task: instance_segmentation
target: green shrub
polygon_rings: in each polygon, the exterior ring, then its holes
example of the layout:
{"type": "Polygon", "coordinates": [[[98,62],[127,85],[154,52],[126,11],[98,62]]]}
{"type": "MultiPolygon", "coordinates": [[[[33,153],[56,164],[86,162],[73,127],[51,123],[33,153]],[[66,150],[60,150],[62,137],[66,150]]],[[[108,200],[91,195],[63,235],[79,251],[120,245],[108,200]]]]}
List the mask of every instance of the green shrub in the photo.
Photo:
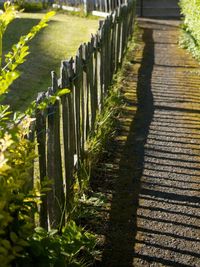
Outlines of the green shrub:
{"type": "Polygon", "coordinates": [[[197,60],[200,60],[200,15],[199,17],[200,11],[200,0],[180,0],[181,13],[184,17],[183,20],[182,33],[180,42],[181,46],[189,50],[192,54],[197,60]]]}
{"type": "Polygon", "coordinates": [[[41,2],[24,2],[21,6],[20,4],[20,8],[24,9],[25,12],[35,12],[40,11],[44,9],[43,3],[41,2]]]}
{"type": "MultiPolygon", "coordinates": [[[[27,139],[30,124],[33,119],[26,113],[21,113],[13,114],[9,106],[0,104],[0,265],[4,267],[14,266],[17,267],[34,266],[49,267],[58,266],[62,267],[69,266],[85,266],[88,262],[92,263],[95,243],[95,236],[87,232],[82,228],[77,226],[72,220],[63,228],[61,234],[56,230],[47,231],[41,228],[34,229],[34,217],[36,213],[41,194],[38,189],[30,190],[32,182],[31,178],[32,164],[35,158],[35,145],[27,139]]],[[[16,16],[16,8],[9,3],[5,3],[4,7],[5,11],[0,16],[0,98],[3,99],[3,97],[9,90],[10,85],[20,76],[20,72],[16,69],[23,63],[29,53],[29,48],[27,44],[40,30],[46,26],[49,19],[55,12],[51,12],[47,13],[39,24],[33,27],[27,35],[21,36],[19,42],[12,46],[12,50],[5,55],[5,66],[2,66],[2,39],[7,26],[16,16]]],[[[53,101],[62,94],[68,93],[67,88],[59,91],[57,95],[53,96],[46,102],[40,104],[41,108],[45,108],[49,101],[53,101]]],[[[31,112],[34,107],[34,102],[28,111],[31,112]]]]}
{"type": "Polygon", "coordinates": [[[33,266],[39,266],[46,267],[53,266],[66,267],[85,266],[85,264],[91,263],[93,259],[94,248],[96,243],[96,237],[93,235],[87,232],[82,228],[77,226],[74,221],[70,221],[62,230],[62,234],[58,234],[58,230],[52,230],[48,232],[42,228],[36,228],[34,233],[28,240],[29,246],[24,251],[24,255],[17,260],[16,265],[20,267],[33,266]]]}
{"type": "MultiPolygon", "coordinates": [[[[31,177],[30,172],[34,158],[34,144],[27,140],[28,129],[32,119],[24,114],[14,114],[10,111],[9,106],[0,104],[0,264],[5,267],[10,266],[23,252],[28,245],[27,239],[34,231],[33,219],[34,215],[37,210],[38,197],[37,193],[29,190],[31,181],[31,177]]],[[[4,5],[5,12],[0,13],[0,99],[2,100],[4,95],[8,92],[10,85],[21,75],[17,69],[24,61],[29,52],[29,48],[27,44],[46,24],[53,13],[47,14],[44,19],[25,36],[21,37],[18,43],[12,46],[12,50],[5,55],[5,66],[2,66],[2,43],[3,35],[8,25],[17,16],[16,8],[7,1],[4,5]]]]}

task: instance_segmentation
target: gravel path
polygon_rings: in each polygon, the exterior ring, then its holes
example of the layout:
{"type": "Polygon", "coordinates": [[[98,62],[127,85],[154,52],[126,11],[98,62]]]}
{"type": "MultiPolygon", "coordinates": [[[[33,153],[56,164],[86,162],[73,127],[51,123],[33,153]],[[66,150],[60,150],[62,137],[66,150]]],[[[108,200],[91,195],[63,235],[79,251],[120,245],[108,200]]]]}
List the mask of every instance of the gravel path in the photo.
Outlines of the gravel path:
{"type": "Polygon", "coordinates": [[[178,47],[178,21],[172,21],[143,19],[139,21],[143,32],[140,48],[127,66],[127,75],[123,82],[123,90],[127,104],[120,118],[121,129],[109,152],[110,158],[104,165],[111,166],[107,170],[102,187],[108,185],[107,191],[112,193],[111,207],[101,267],[158,266],[193,266],[200,267],[200,78],[198,65],[186,52],[178,47]]]}

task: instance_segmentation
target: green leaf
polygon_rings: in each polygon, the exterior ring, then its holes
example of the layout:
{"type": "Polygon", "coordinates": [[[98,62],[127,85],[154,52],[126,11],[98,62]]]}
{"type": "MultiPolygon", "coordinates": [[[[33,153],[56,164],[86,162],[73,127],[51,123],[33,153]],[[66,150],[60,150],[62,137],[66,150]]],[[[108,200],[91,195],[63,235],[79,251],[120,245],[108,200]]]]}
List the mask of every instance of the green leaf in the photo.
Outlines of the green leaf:
{"type": "Polygon", "coordinates": [[[56,94],[56,96],[60,96],[59,97],[67,94],[70,93],[70,90],[66,88],[59,90],[56,94]]]}
{"type": "Polygon", "coordinates": [[[11,245],[9,241],[4,239],[3,241],[2,239],[0,243],[3,244],[1,245],[7,249],[10,249],[11,245]]]}
{"type": "Polygon", "coordinates": [[[18,238],[19,237],[15,234],[17,233],[11,232],[10,234],[10,238],[13,243],[16,243],[18,238]]]}
{"type": "Polygon", "coordinates": [[[57,229],[53,229],[49,231],[49,236],[53,236],[58,233],[58,230],[57,229]]]}

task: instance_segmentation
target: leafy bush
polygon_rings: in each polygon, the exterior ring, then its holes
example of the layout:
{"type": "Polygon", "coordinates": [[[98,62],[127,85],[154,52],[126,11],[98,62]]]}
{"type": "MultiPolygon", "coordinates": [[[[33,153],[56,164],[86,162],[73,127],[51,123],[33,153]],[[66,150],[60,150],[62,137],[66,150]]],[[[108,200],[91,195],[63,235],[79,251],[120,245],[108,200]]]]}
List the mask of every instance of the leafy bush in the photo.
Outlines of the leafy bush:
{"type": "MultiPolygon", "coordinates": [[[[1,154],[0,171],[0,245],[0,261],[3,266],[7,266],[13,260],[20,255],[24,248],[28,245],[27,238],[33,231],[33,215],[37,209],[37,199],[35,193],[31,192],[27,192],[27,185],[29,184],[31,163],[34,159],[33,144],[26,139],[24,130],[20,127],[15,127],[3,134],[1,133],[2,137],[0,141],[1,154]]],[[[4,112],[3,120],[7,119],[8,112],[4,112]]],[[[26,127],[23,122],[23,127],[26,127]]]]}
{"type": "Polygon", "coordinates": [[[35,12],[40,11],[44,9],[44,7],[42,3],[43,2],[38,1],[40,2],[24,2],[21,6],[20,4],[20,8],[22,8],[25,10],[23,11],[30,12],[35,12]]]}
{"type": "Polygon", "coordinates": [[[71,221],[63,228],[61,236],[57,230],[52,230],[48,232],[42,228],[36,228],[34,233],[28,240],[29,244],[22,258],[18,258],[17,266],[24,267],[28,266],[30,267],[35,265],[44,267],[49,266],[69,267],[72,266],[84,266],[93,259],[94,248],[96,243],[95,236],[87,232],[82,228],[77,226],[74,221],[71,221]]]}
{"type": "MultiPolygon", "coordinates": [[[[28,129],[32,119],[24,114],[12,114],[8,105],[0,105],[0,259],[1,265],[5,267],[10,265],[16,258],[20,256],[28,245],[27,238],[32,234],[34,229],[33,224],[33,218],[37,208],[38,197],[37,193],[29,190],[31,181],[30,171],[34,157],[34,146],[31,142],[27,140],[28,129]]],[[[0,18],[0,96],[1,100],[8,91],[10,86],[20,75],[17,67],[24,62],[29,50],[27,44],[40,30],[46,26],[49,19],[54,13],[48,13],[38,25],[33,27],[27,35],[21,37],[18,44],[12,46],[12,50],[5,55],[5,66],[2,66],[2,43],[3,35],[8,25],[16,16],[16,8],[7,1],[4,5],[5,12],[2,11],[0,18]]]]}
{"type": "MultiPolygon", "coordinates": [[[[78,227],[72,220],[64,227],[61,234],[56,230],[47,231],[41,228],[34,229],[34,217],[37,211],[37,207],[40,200],[40,193],[36,190],[30,190],[32,181],[31,178],[32,163],[35,157],[34,150],[35,145],[26,138],[29,133],[29,126],[33,119],[25,113],[21,113],[13,114],[10,110],[9,106],[0,104],[0,264],[5,267],[14,266],[18,267],[29,266],[58,266],[62,267],[69,266],[83,266],[88,262],[92,262],[95,243],[95,236],[87,232],[82,228],[78,227]]],[[[12,50],[5,55],[5,66],[2,67],[2,39],[7,26],[16,16],[16,8],[9,3],[5,3],[4,7],[5,11],[1,13],[0,18],[0,99],[8,92],[10,85],[21,75],[17,69],[19,65],[23,63],[29,53],[29,48],[27,44],[40,30],[46,26],[49,19],[55,12],[47,13],[39,24],[33,27],[27,35],[21,37],[18,43],[12,46],[12,50]]],[[[56,95],[51,97],[48,101],[55,101],[55,99],[64,93],[68,93],[68,89],[63,89],[56,95]]],[[[47,106],[47,101],[40,104],[42,109],[47,106]]],[[[32,112],[35,102],[28,110],[32,112]]]]}
{"type": "MultiPolygon", "coordinates": [[[[17,265],[20,260],[32,257],[31,248],[35,248],[33,240],[38,236],[38,243],[43,240],[37,231],[34,234],[34,227],[33,223],[35,214],[37,210],[38,196],[37,192],[33,192],[29,191],[29,186],[31,182],[30,170],[32,167],[32,163],[35,157],[34,152],[34,144],[27,140],[27,136],[30,123],[32,119],[24,114],[14,114],[9,110],[9,106],[0,105],[0,194],[0,263],[5,267],[11,264],[17,265]]],[[[35,25],[26,36],[22,36],[17,44],[13,46],[11,51],[5,55],[5,66],[1,68],[0,75],[0,93],[1,97],[8,92],[9,87],[20,74],[17,70],[17,67],[24,62],[29,50],[27,44],[36,34],[40,30],[47,25],[47,20],[55,13],[49,13],[44,18],[36,27],[35,25]]],[[[7,26],[16,16],[16,8],[7,3],[5,5],[5,12],[1,14],[0,18],[1,36],[1,44],[2,38],[7,26]]],[[[67,236],[65,230],[60,240],[73,243],[67,236]]],[[[71,239],[77,240],[78,230],[74,225],[69,225],[74,227],[76,236],[73,236],[71,230],[71,239]]],[[[46,260],[46,266],[50,266],[52,260],[46,260]]],[[[85,241],[83,237],[87,237],[86,234],[81,234],[81,241],[85,241]]],[[[51,253],[47,250],[48,259],[51,259],[51,253]]],[[[0,51],[0,58],[2,58],[2,45],[0,51]]],[[[48,243],[52,244],[51,239],[48,243]]],[[[67,226],[68,231],[69,226],[67,226]]]]}
{"type": "Polygon", "coordinates": [[[188,49],[197,60],[200,60],[200,16],[199,18],[200,10],[200,0],[180,0],[181,13],[184,16],[182,30],[183,30],[182,35],[180,42],[181,46],[188,49]]]}
{"type": "Polygon", "coordinates": [[[14,0],[14,1],[18,7],[18,8],[22,9],[26,12],[37,12],[42,10],[48,7],[48,3],[45,1],[40,1],[30,0],[32,1],[26,0],[14,0]]]}

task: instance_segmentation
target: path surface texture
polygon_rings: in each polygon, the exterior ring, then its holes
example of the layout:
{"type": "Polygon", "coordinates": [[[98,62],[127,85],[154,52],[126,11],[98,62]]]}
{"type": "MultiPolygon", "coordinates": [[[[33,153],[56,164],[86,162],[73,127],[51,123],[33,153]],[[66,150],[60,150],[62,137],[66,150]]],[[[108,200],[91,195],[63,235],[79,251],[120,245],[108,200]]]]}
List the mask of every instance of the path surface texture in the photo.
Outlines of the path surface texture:
{"type": "Polygon", "coordinates": [[[182,49],[178,47],[179,30],[179,21],[142,19],[138,22],[142,30],[142,34],[140,46],[127,67],[127,76],[123,81],[123,89],[126,105],[120,118],[120,130],[111,148],[110,155],[111,170],[107,174],[104,184],[109,184],[112,195],[111,208],[105,242],[105,250],[103,254],[101,267],[158,266],[193,266],[200,267],[200,76],[199,65],[182,49]]]}

